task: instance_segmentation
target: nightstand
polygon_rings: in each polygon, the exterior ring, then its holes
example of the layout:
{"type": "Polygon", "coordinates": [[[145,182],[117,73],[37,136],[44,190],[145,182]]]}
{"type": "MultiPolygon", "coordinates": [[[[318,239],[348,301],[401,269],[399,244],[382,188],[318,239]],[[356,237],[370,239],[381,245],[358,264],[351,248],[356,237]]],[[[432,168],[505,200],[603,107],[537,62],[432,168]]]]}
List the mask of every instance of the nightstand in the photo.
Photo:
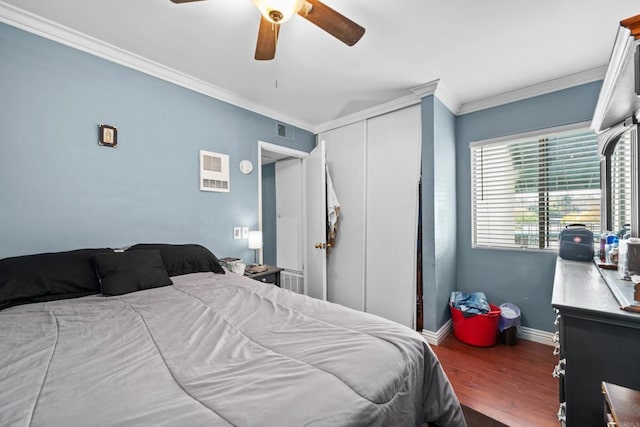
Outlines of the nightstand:
{"type": "Polygon", "coordinates": [[[277,267],[264,264],[268,270],[259,273],[251,274],[245,270],[245,276],[258,281],[265,283],[273,284],[280,287],[280,272],[284,269],[277,267]]]}

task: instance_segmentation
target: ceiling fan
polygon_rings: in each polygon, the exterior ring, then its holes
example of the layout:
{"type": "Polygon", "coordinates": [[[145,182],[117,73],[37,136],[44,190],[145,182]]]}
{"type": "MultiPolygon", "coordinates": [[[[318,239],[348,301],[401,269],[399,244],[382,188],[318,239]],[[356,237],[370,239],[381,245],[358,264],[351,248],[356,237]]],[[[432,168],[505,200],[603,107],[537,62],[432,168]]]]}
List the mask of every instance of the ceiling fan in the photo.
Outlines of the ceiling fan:
{"type": "MultiPolygon", "coordinates": [[[[255,56],[255,60],[274,60],[277,41],[281,24],[285,22],[296,13],[351,47],[359,41],[365,32],[364,28],[321,2],[317,0],[253,0],[262,14],[259,27],[255,56]]],[[[202,0],[170,0],[177,4],[193,2],[202,0]]]]}

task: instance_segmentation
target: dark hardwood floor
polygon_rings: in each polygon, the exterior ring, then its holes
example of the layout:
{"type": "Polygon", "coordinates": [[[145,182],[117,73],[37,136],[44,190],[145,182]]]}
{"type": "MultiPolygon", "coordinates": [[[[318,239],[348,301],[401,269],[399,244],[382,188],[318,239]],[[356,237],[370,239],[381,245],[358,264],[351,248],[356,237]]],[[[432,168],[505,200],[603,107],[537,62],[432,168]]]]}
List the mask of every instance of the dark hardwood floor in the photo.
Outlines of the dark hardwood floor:
{"type": "Polygon", "coordinates": [[[501,344],[488,348],[478,348],[459,342],[452,333],[438,346],[431,346],[441,363],[461,403],[510,426],[521,427],[530,426],[534,427],[559,426],[556,415],[559,406],[558,395],[558,382],[551,374],[557,361],[557,356],[552,355],[553,347],[520,339],[515,347],[501,344]]]}

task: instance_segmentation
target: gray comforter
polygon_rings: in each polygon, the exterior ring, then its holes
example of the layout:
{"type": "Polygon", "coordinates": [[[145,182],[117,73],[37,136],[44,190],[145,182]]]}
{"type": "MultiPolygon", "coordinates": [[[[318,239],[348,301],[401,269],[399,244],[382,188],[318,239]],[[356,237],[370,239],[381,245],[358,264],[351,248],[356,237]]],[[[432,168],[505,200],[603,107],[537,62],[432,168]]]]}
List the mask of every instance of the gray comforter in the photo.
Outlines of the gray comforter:
{"type": "Polygon", "coordinates": [[[0,426],[415,426],[420,426],[424,420],[447,426],[465,425],[459,403],[436,357],[420,335],[393,322],[257,282],[234,274],[197,273],[173,278],[174,285],[113,297],[96,296],[13,307],[0,312],[0,426]]]}

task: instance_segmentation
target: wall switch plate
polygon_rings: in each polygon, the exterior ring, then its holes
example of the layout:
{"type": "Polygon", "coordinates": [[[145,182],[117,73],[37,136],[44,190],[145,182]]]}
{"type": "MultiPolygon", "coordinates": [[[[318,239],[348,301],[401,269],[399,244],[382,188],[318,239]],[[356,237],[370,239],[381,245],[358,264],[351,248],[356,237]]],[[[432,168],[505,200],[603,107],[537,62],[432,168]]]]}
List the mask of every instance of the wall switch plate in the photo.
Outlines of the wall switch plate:
{"type": "Polygon", "coordinates": [[[248,239],[249,235],[249,227],[242,227],[242,239],[248,239]]]}
{"type": "Polygon", "coordinates": [[[241,228],[239,227],[234,227],[233,230],[233,236],[234,240],[237,240],[242,238],[241,232],[241,228]]]}

